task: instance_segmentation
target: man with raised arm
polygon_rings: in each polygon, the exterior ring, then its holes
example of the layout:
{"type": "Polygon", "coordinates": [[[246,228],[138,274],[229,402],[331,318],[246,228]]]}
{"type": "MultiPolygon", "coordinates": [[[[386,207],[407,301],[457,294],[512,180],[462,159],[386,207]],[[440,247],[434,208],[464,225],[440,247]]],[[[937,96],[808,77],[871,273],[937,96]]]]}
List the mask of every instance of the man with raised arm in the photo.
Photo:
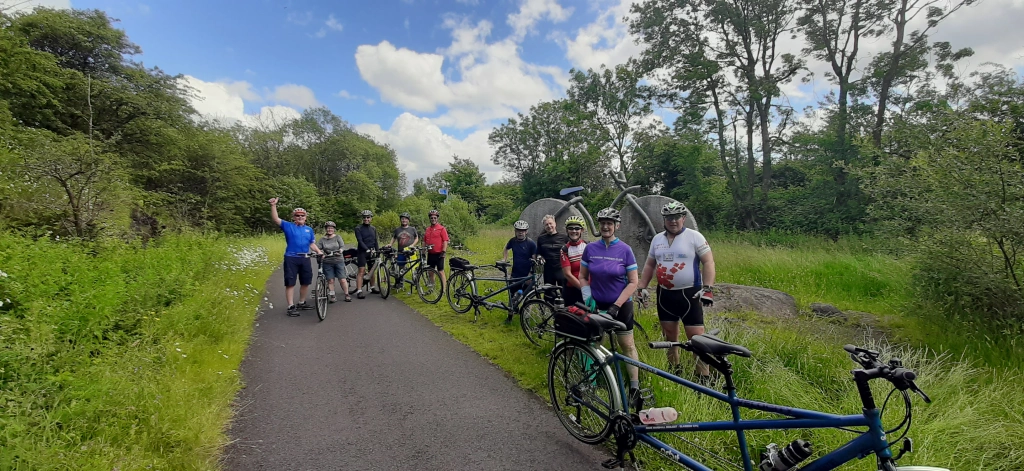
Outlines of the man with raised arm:
{"type": "Polygon", "coordinates": [[[302,255],[311,252],[323,255],[322,251],[315,245],[315,237],[313,229],[306,224],[307,214],[303,208],[295,208],[292,213],[292,218],[294,222],[284,221],[278,216],[277,207],[278,198],[274,197],[269,200],[271,207],[271,219],[284,232],[287,244],[283,263],[284,277],[288,316],[294,317],[299,315],[298,310],[313,308],[305,301],[308,294],[309,286],[312,282],[312,270],[311,259],[302,255]],[[294,288],[297,276],[299,280],[301,304],[294,304],[294,288]]]}

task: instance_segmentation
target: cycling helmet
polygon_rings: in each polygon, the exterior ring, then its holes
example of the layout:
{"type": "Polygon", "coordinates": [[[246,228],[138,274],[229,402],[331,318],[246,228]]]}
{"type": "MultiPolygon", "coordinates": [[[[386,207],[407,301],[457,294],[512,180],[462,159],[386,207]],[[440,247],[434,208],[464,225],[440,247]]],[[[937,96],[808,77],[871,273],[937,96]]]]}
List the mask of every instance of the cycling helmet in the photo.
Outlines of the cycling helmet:
{"type": "Polygon", "coordinates": [[[336,228],[336,224],[332,221],[327,221],[324,225],[325,228],[330,227],[336,228]]]}
{"type": "Polygon", "coordinates": [[[372,211],[368,210],[364,210],[360,213],[362,217],[372,217],[373,215],[372,211]]]}
{"type": "Polygon", "coordinates": [[[437,209],[433,209],[429,211],[428,215],[439,215],[439,211],[437,209]]]}
{"type": "Polygon", "coordinates": [[[412,219],[409,213],[407,212],[403,212],[402,214],[401,212],[400,218],[412,219]]]}
{"type": "Polygon", "coordinates": [[[605,208],[599,211],[597,215],[597,220],[612,220],[616,222],[621,222],[621,217],[619,211],[613,208],[609,207],[610,208],[605,208]]]}
{"type": "Polygon", "coordinates": [[[664,205],[661,209],[661,213],[663,216],[678,215],[686,215],[688,211],[685,206],[681,203],[673,201],[664,205]]]}
{"type": "Polygon", "coordinates": [[[564,225],[567,227],[571,225],[578,225],[585,228],[586,226],[584,219],[580,216],[570,216],[565,220],[564,225]]]}
{"type": "Polygon", "coordinates": [[[529,223],[523,220],[519,220],[514,223],[514,228],[517,230],[528,230],[529,228],[529,223]]]}
{"type": "Polygon", "coordinates": [[[295,208],[292,213],[294,215],[307,215],[307,211],[302,208],[295,208]]]}

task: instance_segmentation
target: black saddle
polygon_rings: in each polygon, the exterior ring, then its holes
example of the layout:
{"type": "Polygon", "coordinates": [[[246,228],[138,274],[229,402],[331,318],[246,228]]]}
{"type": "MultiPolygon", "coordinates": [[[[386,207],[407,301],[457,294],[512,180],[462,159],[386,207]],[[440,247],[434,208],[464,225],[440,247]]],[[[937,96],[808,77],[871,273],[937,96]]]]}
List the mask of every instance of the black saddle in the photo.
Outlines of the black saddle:
{"type": "Polygon", "coordinates": [[[711,334],[703,334],[692,337],[689,342],[697,353],[703,353],[714,356],[723,356],[731,354],[735,354],[744,357],[750,357],[751,353],[748,349],[742,346],[728,343],[718,338],[711,334]]]}
{"type": "Polygon", "coordinates": [[[605,314],[599,313],[590,313],[590,318],[595,321],[602,330],[603,331],[625,331],[626,327],[624,323],[614,319],[605,314]]]}

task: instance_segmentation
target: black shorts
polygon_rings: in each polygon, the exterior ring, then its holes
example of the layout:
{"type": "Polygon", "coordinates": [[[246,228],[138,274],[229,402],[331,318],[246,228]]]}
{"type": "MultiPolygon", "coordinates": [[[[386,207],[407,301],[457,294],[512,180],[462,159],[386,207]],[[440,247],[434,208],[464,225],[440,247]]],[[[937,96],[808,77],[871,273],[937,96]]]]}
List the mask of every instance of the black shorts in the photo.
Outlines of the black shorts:
{"type": "Polygon", "coordinates": [[[583,302],[583,298],[581,290],[578,288],[567,286],[563,287],[563,297],[564,303],[566,307],[574,306],[578,302],[583,302]]]}
{"type": "MultiPolygon", "coordinates": [[[[629,300],[621,306],[615,319],[625,324],[628,333],[632,332],[634,326],[633,301],[629,300]]],[[[606,310],[615,303],[605,303],[597,302],[597,310],[606,310]]]]}
{"type": "Polygon", "coordinates": [[[677,290],[667,290],[659,286],[657,290],[657,305],[659,320],[663,322],[682,322],[684,326],[704,326],[703,308],[701,302],[693,297],[701,288],[693,287],[677,290]]]}
{"type": "Polygon", "coordinates": [[[312,268],[311,259],[304,257],[285,256],[283,264],[285,287],[293,287],[296,283],[296,275],[299,279],[299,283],[303,286],[307,286],[311,284],[312,280],[312,268]]]}
{"type": "Polygon", "coordinates": [[[369,257],[368,251],[363,251],[361,250],[357,252],[356,261],[356,266],[361,268],[367,266],[367,262],[369,257]]]}
{"type": "Polygon", "coordinates": [[[427,266],[435,268],[440,271],[443,271],[444,269],[445,260],[444,253],[438,253],[434,254],[427,254],[427,266]]]}

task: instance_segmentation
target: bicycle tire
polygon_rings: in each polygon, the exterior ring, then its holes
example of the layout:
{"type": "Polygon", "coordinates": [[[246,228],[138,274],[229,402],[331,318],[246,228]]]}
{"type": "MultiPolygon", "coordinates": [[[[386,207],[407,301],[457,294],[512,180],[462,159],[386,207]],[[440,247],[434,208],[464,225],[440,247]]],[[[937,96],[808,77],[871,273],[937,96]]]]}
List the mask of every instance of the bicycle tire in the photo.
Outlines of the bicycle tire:
{"type": "Polygon", "coordinates": [[[610,372],[606,367],[596,366],[600,363],[589,347],[575,341],[565,341],[555,346],[550,358],[547,378],[550,401],[561,423],[572,436],[583,443],[598,444],[607,439],[611,429],[611,424],[609,418],[614,411],[621,409],[621,400],[610,372]],[[572,399],[572,389],[578,390],[580,396],[587,395],[594,398],[597,402],[590,405],[600,410],[600,414],[572,399]],[[589,382],[584,378],[594,376],[589,382]],[[601,371],[592,371],[598,367],[601,371]]]}
{"type": "Polygon", "coordinates": [[[470,271],[456,271],[448,280],[445,294],[450,307],[458,314],[463,314],[469,311],[473,306],[471,295],[476,295],[475,285],[470,277],[470,271]]]}
{"type": "Polygon", "coordinates": [[[380,293],[379,293],[383,300],[389,297],[391,290],[391,280],[384,262],[380,262],[376,267],[375,274],[376,283],[380,293]]]}
{"type": "Polygon", "coordinates": [[[548,302],[538,298],[534,298],[528,300],[522,304],[519,311],[521,327],[528,340],[536,346],[548,348],[552,348],[555,342],[554,317],[555,311],[553,306],[548,302]]]}
{"type": "Polygon", "coordinates": [[[325,277],[322,273],[317,276],[317,282],[314,295],[316,312],[320,322],[323,321],[326,317],[329,298],[327,282],[325,277]]]}
{"type": "Polygon", "coordinates": [[[434,267],[428,267],[421,272],[415,281],[416,290],[422,301],[428,304],[435,304],[440,301],[443,289],[440,274],[434,267]],[[435,281],[433,284],[429,281],[432,277],[435,281]]]}

